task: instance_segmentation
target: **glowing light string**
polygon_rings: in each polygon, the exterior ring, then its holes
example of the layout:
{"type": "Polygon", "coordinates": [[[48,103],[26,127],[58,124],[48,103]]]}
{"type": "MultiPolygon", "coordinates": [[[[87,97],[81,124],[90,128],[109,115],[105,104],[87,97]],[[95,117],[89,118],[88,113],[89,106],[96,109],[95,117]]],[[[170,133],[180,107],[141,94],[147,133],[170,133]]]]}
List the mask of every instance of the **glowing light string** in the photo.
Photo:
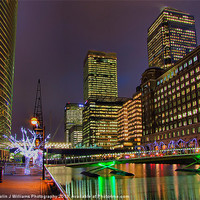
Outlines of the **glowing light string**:
{"type": "Polygon", "coordinates": [[[16,133],[14,138],[12,135],[8,136],[4,135],[4,137],[8,139],[11,143],[10,148],[14,148],[13,147],[17,148],[14,153],[16,154],[20,152],[21,152],[21,154],[25,156],[25,174],[28,175],[30,174],[30,170],[29,163],[31,158],[33,158],[33,164],[37,164],[38,166],[42,166],[42,160],[41,158],[42,150],[39,148],[43,146],[43,144],[47,143],[47,139],[51,138],[50,137],[50,135],[47,136],[44,142],[43,140],[36,149],[35,143],[37,136],[36,132],[32,131],[28,129],[29,133],[31,133],[32,137],[32,138],[29,139],[27,132],[24,128],[21,128],[22,136],[22,140],[17,140],[16,133]],[[39,160],[39,162],[35,163],[35,162],[38,157],[40,157],[39,160]]]}

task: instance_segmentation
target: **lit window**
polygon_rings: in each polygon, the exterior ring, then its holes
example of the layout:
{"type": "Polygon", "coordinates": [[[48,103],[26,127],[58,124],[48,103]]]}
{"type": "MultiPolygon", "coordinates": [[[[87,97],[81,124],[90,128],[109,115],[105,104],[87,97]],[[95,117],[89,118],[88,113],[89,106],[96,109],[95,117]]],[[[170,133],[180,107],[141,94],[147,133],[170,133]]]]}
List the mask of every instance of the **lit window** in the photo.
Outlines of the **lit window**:
{"type": "Polygon", "coordinates": [[[193,101],[192,104],[194,106],[196,106],[196,101],[193,101]]]}
{"type": "Polygon", "coordinates": [[[183,75],[180,79],[182,82],[184,80],[184,76],[183,75]]]}
{"type": "Polygon", "coordinates": [[[187,106],[187,108],[190,108],[191,107],[191,103],[188,103],[187,106]]]}
{"type": "Polygon", "coordinates": [[[186,68],[187,67],[187,63],[184,63],[184,68],[186,68]]]}
{"type": "Polygon", "coordinates": [[[194,62],[197,61],[197,57],[196,55],[193,59],[194,62]]]}
{"type": "Polygon", "coordinates": [[[189,119],[188,122],[188,124],[192,124],[192,119],[189,119]]]}
{"type": "Polygon", "coordinates": [[[179,70],[180,72],[183,68],[181,65],[179,68],[179,70]]]}
{"type": "Polygon", "coordinates": [[[195,90],[195,85],[192,85],[191,90],[195,90]]]}
{"type": "Polygon", "coordinates": [[[191,70],[190,73],[191,76],[194,75],[194,70],[191,70]]]}
{"type": "Polygon", "coordinates": [[[192,60],[193,59],[189,60],[188,64],[191,65],[192,64],[192,60]]]}
{"type": "Polygon", "coordinates": [[[193,112],[193,114],[197,114],[197,109],[194,109],[193,112]]]}
{"type": "Polygon", "coordinates": [[[195,71],[198,72],[200,71],[200,67],[196,67],[195,71]]]}
{"type": "Polygon", "coordinates": [[[192,78],[191,81],[191,83],[195,82],[195,78],[192,78]]]}

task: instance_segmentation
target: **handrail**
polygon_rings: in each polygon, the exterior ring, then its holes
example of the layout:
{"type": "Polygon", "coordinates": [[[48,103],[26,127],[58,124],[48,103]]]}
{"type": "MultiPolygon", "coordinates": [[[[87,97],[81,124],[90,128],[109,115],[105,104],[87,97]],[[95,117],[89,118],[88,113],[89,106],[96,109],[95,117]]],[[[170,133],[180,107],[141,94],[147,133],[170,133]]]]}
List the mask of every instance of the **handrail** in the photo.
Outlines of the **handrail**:
{"type": "Polygon", "coordinates": [[[71,200],[69,196],[67,195],[65,191],[55,179],[51,173],[45,165],[45,170],[47,170],[47,171],[53,180],[59,190],[62,194],[64,199],[69,200],[71,200]]]}

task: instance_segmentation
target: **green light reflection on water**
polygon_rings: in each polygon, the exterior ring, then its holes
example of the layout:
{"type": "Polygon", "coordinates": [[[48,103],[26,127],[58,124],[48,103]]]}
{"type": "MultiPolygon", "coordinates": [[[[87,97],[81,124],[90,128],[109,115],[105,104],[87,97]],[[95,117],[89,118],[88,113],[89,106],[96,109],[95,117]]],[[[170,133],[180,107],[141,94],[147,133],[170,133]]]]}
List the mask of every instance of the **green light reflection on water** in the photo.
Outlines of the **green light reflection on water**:
{"type": "Polygon", "coordinates": [[[115,176],[112,176],[110,177],[111,181],[111,193],[114,198],[112,199],[116,199],[116,183],[115,176]]]}
{"type": "Polygon", "coordinates": [[[103,194],[103,186],[104,188],[103,183],[103,177],[99,176],[98,179],[98,183],[99,195],[102,196],[103,194]]]}

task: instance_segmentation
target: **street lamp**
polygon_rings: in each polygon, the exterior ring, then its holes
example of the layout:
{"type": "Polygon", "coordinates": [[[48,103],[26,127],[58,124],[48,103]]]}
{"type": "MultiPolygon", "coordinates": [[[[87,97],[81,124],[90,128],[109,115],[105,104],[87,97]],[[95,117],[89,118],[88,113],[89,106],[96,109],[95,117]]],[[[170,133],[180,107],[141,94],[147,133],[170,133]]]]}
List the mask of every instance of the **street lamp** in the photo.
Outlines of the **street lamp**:
{"type": "Polygon", "coordinates": [[[38,122],[37,118],[33,117],[32,119],[31,117],[31,123],[34,127],[35,126],[39,123],[38,122]]]}
{"type": "Polygon", "coordinates": [[[32,117],[34,118],[31,118],[31,124],[33,125],[33,129],[36,133],[38,136],[37,140],[36,138],[36,142],[35,144],[37,148],[40,144],[42,141],[42,146],[40,148],[43,152],[43,165],[42,163],[43,168],[42,177],[44,181],[45,177],[45,172],[44,163],[44,159],[45,143],[45,129],[43,126],[42,128],[38,126],[40,126],[40,124],[37,118],[36,117],[32,117]]]}

